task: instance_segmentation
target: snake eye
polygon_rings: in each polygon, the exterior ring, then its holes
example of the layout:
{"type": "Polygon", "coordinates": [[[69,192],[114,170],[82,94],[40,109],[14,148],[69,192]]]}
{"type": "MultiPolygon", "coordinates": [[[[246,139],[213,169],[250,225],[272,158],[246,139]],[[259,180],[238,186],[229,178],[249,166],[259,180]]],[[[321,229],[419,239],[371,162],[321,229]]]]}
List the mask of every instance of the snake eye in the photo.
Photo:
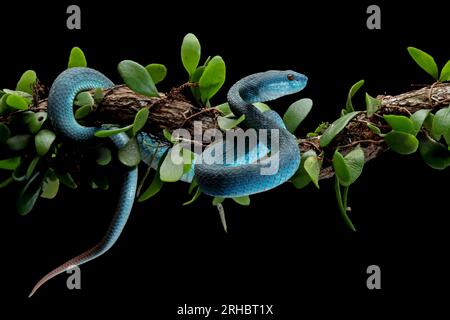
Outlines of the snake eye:
{"type": "Polygon", "coordinates": [[[288,74],[287,77],[288,80],[290,81],[294,80],[294,75],[292,74],[288,74]]]}

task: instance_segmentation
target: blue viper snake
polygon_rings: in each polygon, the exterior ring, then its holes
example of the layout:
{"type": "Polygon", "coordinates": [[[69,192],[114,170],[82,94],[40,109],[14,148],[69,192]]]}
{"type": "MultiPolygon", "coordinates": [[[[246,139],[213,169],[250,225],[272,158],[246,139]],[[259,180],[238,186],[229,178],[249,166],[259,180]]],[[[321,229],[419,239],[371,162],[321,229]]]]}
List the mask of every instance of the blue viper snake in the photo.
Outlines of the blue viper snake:
{"type": "MultiPolygon", "coordinates": [[[[265,129],[278,131],[279,163],[277,173],[269,175],[261,175],[261,163],[255,163],[253,157],[245,157],[237,160],[230,165],[200,163],[192,165],[190,172],[184,174],[181,180],[188,182],[195,178],[202,192],[210,196],[233,197],[248,195],[269,190],[287,181],[296,171],[300,164],[300,152],[295,136],[288,131],[278,113],[272,110],[262,112],[251,104],[258,102],[263,102],[272,100],[301,91],[306,85],[308,77],[293,71],[276,71],[272,70],[247,76],[234,84],[229,90],[227,98],[231,111],[237,116],[245,115],[245,126],[256,130],[265,129]]],[[[54,82],[50,90],[48,100],[48,115],[52,125],[59,134],[81,143],[94,139],[96,132],[102,128],[81,126],[76,120],[73,111],[73,102],[79,92],[97,88],[107,89],[114,85],[107,77],[95,70],[88,68],[70,68],[61,73],[54,82]]],[[[136,194],[138,175],[137,167],[125,169],[116,211],[105,235],[97,245],[63,264],[46,275],[35,285],[29,296],[33,295],[45,282],[75,265],[80,265],[96,258],[110,249],[118,239],[129,217],[136,194]]],[[[171,146],[162,146],[152,135],[142,132],[137,136],[143,161],[156,169],[161,158],[171,146]]],[[[120,133],[109,137],[118,149],[123,148],[129,140],[127,133],[120,133]]]]}

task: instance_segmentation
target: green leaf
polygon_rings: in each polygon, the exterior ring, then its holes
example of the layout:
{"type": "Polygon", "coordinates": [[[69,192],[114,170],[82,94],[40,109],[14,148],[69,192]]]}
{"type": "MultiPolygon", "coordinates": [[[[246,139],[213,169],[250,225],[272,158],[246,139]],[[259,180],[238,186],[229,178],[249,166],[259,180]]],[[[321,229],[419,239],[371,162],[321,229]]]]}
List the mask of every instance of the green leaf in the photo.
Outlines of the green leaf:
{"type": "Polygon", "coordinates": [[[28,125],[29,129],[32,134],[36,134],[41,128],[44,123],[47,119],[47,117],[48,117],[46,112],[39,112],[35,113],[32,113],[30,117],[28,119],[28,125]]]}
{"type": "Polygon", "coordinates": [[[347,113],[353,112],[355,111],[352,103],[352,99],[354,96],[359,90],[363,85],[365,81],[364,80],[360,80],[351,87],[348,93],[346,104],[346,109],[345,109],[347,113]]]}
{"type": "Polygon", "coordinates": [[[100,130],[95,133],[95,136],[101,138],[109,137],[129,130],[132,129],[133,125],[128,125],[128,126],[120,128],[110,129],[104,130],[100,130]]]}
{"type": "Polygon", "coordinates": [[[362,171],[364,164],[364,153],[362,149],[358,146],[344,157],[340,152],[336,150],[332,159],[334,169],[336,174],[339,179],[340,184],[347,187],[354,183],[360,175],[362,171]]]}
{"type": "Polygon", "coordinates": [[[337,175],[335,178],[335,191],[337,200],[341,215],[346,223],[352,231],[356,232],[356,229],[348,215],[346,206],[347,205],[343,203],[346,202],[347,195],[348,191],[348,187],[345,187],[344,192],[344,202],[343,199],[340,189],[340,184],[342,184],[337,175]]]}
{"type": "Polygon", "coordinates": [[[140,152],[138,143],[135,137],[132,137],[125,146],[118,151],[118,157],[121,162],[125,165],[131,167],[137,166],[141,160],[140,152]]]}
{"type": "Polygon", "coordinates": [[[416,63],[436,80],[438,80],[438,68],[435,62],[433,57],[427,53],[419,49],[412,47],[408,47],[407,49],[410,55],[416,63]]]}
{"type": "Polygon", "coordinates": [[[28,166],[25,176],[27,180],[28,179],[34,174],[35,169],[39,162],[41,158],[40,156],[35,156],[37,157],[34,157],[28,166]]]}
{"type": "Polygon", "coordinates": [[[226,69],[225,64],[223,60],[220,56],[214,56],[211,60],[206,67],[199,81],[199,88],[202,102],[206,104],[219,90],[225,82],[226,73],[226,69]]]}
{"type": "Polygon", "coordinates": [[[399,115],[384,115],[383,117],[392,129],[396,131],[408,133],[413,134],[415,131],[415,126],[412,120],[407,117],[399,115]]]}
{"type": "Polygon", "coordinates": [[[199,63],[201,54],[201,47],[199,41],[195,35],[189,32],[184,38],[182,43],[181,50],[181,57],[182,63],[184,67],[188,73],[191,78],[199,63]]]}
{"type": "Polygon", "coordinates": [[[360,112],[357,111],[346,114],[335,121],[327,128],[323,134],[320,139],[320,146],[323,147],[327,146],[335,137],[335,136],[343,130],[351,119],[357,115],[360,112]]]}
{"type": "Polygon", "coordinates": [[[439,81],[441,82],[450,81],[450,59],[444,66],[441,71],[439,81]]]}
{"type": "Polygon", "coordinates": [[[35,145],[38,155],[43,156],[48,152],[56,137],[55,133],[49,130],[45,129],[44,129],[40,131],[39,131],[35,137],[35,145]]]}
{"type": "Polygon", "coordinates": [[[432,134],[434,138],[435,136],[438,140],[449,131],[450,131],[450,107],[446,107],[448,108],[439,109],[434,116],[432,124],[432,134]]]}
{"type": "Polygon", "coordinates": [[[16,208],[19,214],[24,215],[28,214],[33,208],[38,198],[41,191],[42,185],[42,179],[37,177],[41,176],[39,173],[35,173],[32,178],[30,178],[23,188],[20,189],[17,196],[16,204],[16,208]]]}
{"type": "Polygon", "coordinates": [[[188,194],[191,194],[193,191],[198,185],[198,183],[195,178],[194,178],[191,183],[188,190],[188,194]]]}
{"type": "Polygon", "coordinates": [[[21,161],[21,157],[13,157],[15,158],[11,158],[0,160],[0,169],[9,170],[15,170],[20,165],[21,161]]]}
{"type": "Polygon", "coordinates": [[[149,117],[149,109],[147,108],[142,108],[136,113],[133,124],[132,131],[133,136],[134,136],[146,125],[148,117],[149,117]]]}
{"type": "Polygon", "coordinates": [[[11,90],[4,88],[3,91],[5,94],[6,95],[15,95],[26,99],[26,101],[31,102],[31,100],[33,97],[29,93],[21,91],[15,90],[17,91],[11,90]]]}
{"type": "Polygon", "coordinates": [[[367,115],[368,117],[372,117],[379,108],[381,105],[381,100],[370,96],[368,93],[366,93],[365,98],[367,115]]]}
{"type": "Polygon", "coordinates": [[[425,163],[431,167],[435,169],[442,170],[450,166],[450,153],[446,146],[426,136],[425,136],[420,139],[419,151],[425,163]]]}
{"type": "Polygon", "coordinates": [[[430,113],[431,110],[422,109],[415,112],[410,118],[414,125],[414,130],[412,133],[413,135],[417,135],[421,128],[424,123],[425,119],[427,118],[430,113]]]}
{"type": "Polygon", "coordinates": [[[212,203],[215,207],[216,206],[219,204],[224,203],[222,202],[226,199],[222,197],[214,197],[212,203]]]}
{"type": "Polygon", "coordinates": [[[295,188],[300,189],[306,187],[311,181],[311,179],[304,166],[305,162],[306,161],[302,161],[299,168],[291,179],[291,181],[293,184],[295,188]]]}
{"type": "Polygon", "coordinates": [[[82,50],[78,47],[73,47],[70,53],[70,55],[68,63],[68,68],[79,67],[87,67],[87,62],[84,54],[82,50]]]}
{"type": "Polygon", "coordinates": [[[244,206],[249,206],[250,204],[250,198],[247,194],[246,196],[236,197],[231,198],[237,203],[244,206]]]}
{"type": "Polygon", "coordinates": [[[118,69],[119,73],[126,84],[130,89],[137,93],[147,96],[154,97],[158,97],[159,95],[154,83],[150,75],[145,68],[141,65],[133,61],[129,60],[124,60],[118,64],[118,69]]]}
{"type": "Polygon", "coordinates": [[[313,105],[313,100],[306,98],[304,98],[297,101],[290,105],[283,117],[283,120],[285,124],[287,129],[292,133],[294,132],[301,123],[306,117],[310,111],[313,105]]]}
{"type": "Polygon", "coordinates": [[[55,172],[52,168],[48,168],[47,172],[43,181],[42,188],[42,192],[41,197],[47,199],[53,199],[57,195],[59,188],[59,184],[60,186],[59,180],[55,172]]]}
{"type": "Polygon", "coordinates": [[[372,132],[378,135],[382,135],[381,130],[376,126],[370,123],[367,123],[367,125],[372,132]]]}
{"type": "Polygon", "coordinates": [[[86,105],[91,106],[91,107],[95,105],[95,101],[93,97],[90,92],[84,91],[79,93],[78,93],[74,101],[74,105],[81,107],[86,105]]]}
{"type": "Polygon", "coordinates": [[[97,151],[97,157],[96,161],[98,165],[104,166],[108,165],[111,162],[112,158],[111,150],[105,147],[100,147],[97,151]]]}
{"type": "MultiPolygon", "coordinates": [[[[204,66],[202,66],[196,69],[191,77],[190,82],[192,83],[196,83],[198,84],[201,77],[206,67],[204,66]]],[[[200,90],[198,86],[194,87],[191,87],[191,91],[196,101],[200,104],[202,103],[201,98],[200,90]]]]}
{"type": "Polygon", "coordinates": [[[4,188],[11,184],[13,181],[14,183],[14,179],[11,177],[10,177],[6,179],[5,180],[0,182],[0,189],[4,188]]]}
{"type": "Polygon", "coordinates": [[[93,110],[92,106],[88,105],[85,105],[79,108],[75,111],[75,119],[79,120],[89,115],[93,110]]]}
{"type": "Polygon", "coordinates": [[[0,123],[0,144],[4,143],[9,139],[11,135],[11,131],[10,130],[6,124],[0,123]]]}
{"type": "Polygon", "coordinates": [[[100,188],[102,190],[108,190],[109,188],[109,180],[107,176],[102,172],[97,172],[92,176],[91,187],[94,189],[100,188]]]}
{"type": "Polygon", "coordinates": [[[161,189],[163,185],[163,183],[160,179],[159,173],[157,172],[156,172],[151,183],[146,190],[142,193],[138,199],[138,202],[142,202],[147,200],[157,194],[161,189]]]}
{"type": "Polygon", "coordinates": [[[183,206],[192,204],[194,201],[198,199],[202,192],[198,186],[194,195],[189,201],[185,202],[182,204],[183,206]]]}
{"type": "Polygon", "coordinates": [[[221,104],[214,107],[215,109],[222,113],[223,116],[227,116],[232,114],[232,112],[228,103],[227,102],[222,104],[221,104]]]}
{"type": "Polygon", "coordinates": [[[221,129],[225,131],[231,129],[235,127],[245,120],[245,115],[243,114],[242,116],[237,119],[232,119],[220,116],[217,119],[218,124],[220,128],[221,129]]]}
{"type": "Polygon", "coordinates": [[[13,136],[6,140],[6,145],[7,143],[8,148],[14,151],[20,151],[25,149],[28,145],[31,140],[32,136],[27,134],[21,134],[13,136]]]}
{"type": "Polygon", "coordinates": [[[163,163],[161,165],[159,173],[160,175],[160,179],[164,182],[175,182],[179,180],[182,176],[184,171],[184,164],[182,160],[181,151],[181,145],[174,145],[169,151],[164,159],[163,163]],[[175,164],[173,159],[177,160],[175,164]],[[175,158],[180,157],[179,160],[175,158]]]}
{"type": "Polygon", "coordinates": [[[156,64],[154,63],[146,66],[145,68],[150,75],[153,80],[154,84],[156,84],[164,80],[167,74],[167,69],[164,65],[160,64],[156,64]]]}
{"type": "Polygon", "coordinates": [[[100,103],[104,98],[104,96],[103,89],[99,88],[96,88],[94,93],[93,98],[95,103],[100,103]]]}
{"type": "Polygon", "coordinates": [[[78,187],[76,183],[73,178],[69,172],[67,172],[62,174],[58,173],[57,174],[57,175],[61,183],[66,186],[72,189],[76,189],[78,187]]]}
{"type": "Polygon", "coordinates": [[[407,155],[413,153],[417,150],[419,144],[417,139],[414,135],[407,133],[393,130],[384,136],[385,141],[390,148],[394,151],[398,153],[403,155],[407,155]]]}
{"type": "Polygon", "coordinates": [[[164,127],[163,131],[163,135],[167,141],[172,142],[170,143],[174,143],[176,142],[174,138],[173,138],[171,133],[166,129],[164,127]]]}
{"type": "Polygon", "coordinates": [[[309,156],[311,157],[307,157],[304,161],[304,167],[306,172],[311,180],[318,189],[319,189],[319,177],[321,165],[321,160],[320,162],[317,156],[309,156]]]}
{"type": "Polygon", "coordinates": [[[264,112],[271,110],[271,109],[267,104],[259,102],[255,102],[257,103],[253,103],[253,104],[259,111],[264,112]]]}
{"type": "Polygon", "coordinates": [[[9,95],[8,94],[4,94],[0,99],[0,115],[2,115],[9,111],[10,111],[10,107],[8,105],[6,101],[9,95]]]}
{"type": "Polygon", "coordinates": [[[15,109],[22,110],[27,110],[28,108],[28,101],[24,98],[17,95],[8,95],[6,99],[6,103],[11,107],[15,109]]]}
{"type": "Polygon", "coordinates": [[[22,75],[16,86],[16,90],[26,92],[30,94],[33,94],[33,87],[37,79],[37,77],[35,71],[31,70],[26,70],[22,75]]]}

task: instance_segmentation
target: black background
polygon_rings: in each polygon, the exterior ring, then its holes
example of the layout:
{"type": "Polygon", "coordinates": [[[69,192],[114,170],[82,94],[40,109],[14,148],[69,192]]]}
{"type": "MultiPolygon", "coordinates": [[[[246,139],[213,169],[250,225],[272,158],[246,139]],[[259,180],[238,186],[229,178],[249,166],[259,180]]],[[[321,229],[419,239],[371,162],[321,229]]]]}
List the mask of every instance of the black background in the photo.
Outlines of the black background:
{"type": "MultiPolygon", "coordinates": [[[[86,249],[99,240],[108,224],[115,205],[117,191],[65,190],[53,201],[44,200],[26,217],[17,216],[12,207],[12,196],[2,189],[0,222],[2,255],[1,312],[12,306],[19,312],[44,306],[49,312],[57,306],[65,306],[65,313],[81,315],[89,309],[106,315],[120,309],[152,318],[177,319],[176,307],[185,304],[215,306],[222,304],[275,304],[274,311],[281,318],[299,317],[310,311],[320,314],[331,311],[335,315],[356,315],[363,318],[388,306],[401,313],[425,307],[430,311],[439,307],[448,285],[447,245],[449,240],[447,171],[436,171],[424,165],[419,155],[402,156],[389,153],[367,164],[362,175],[350,192],[351,216],[359,232],[351,233],[341,219],[335,201],[332,181],[322,181],[320,191],[310,186],[302,191],[286,185],[267,193],[251,196],[251,207],[241,207],[229,200],[224,203],[230,233],[224,234],[216,209],[206,195],[189,207],[180,204],[188,199],[186,184],[169,185],[154,199],[137,205],[118,243],[101,258],[82,266],[82,291],[68,291],[65,286],[66,277],[62,275],[50,281],[30,301],[27,296],[34,283],[51,269],[86,249]],[[382,273],[382,291],[369,291],[366,287],[366,267],[372,264],[380,265],[382,273]],[[433,305],[425,304],[425,297],[433,297],[433,305]]],[[[35,69],[41,81],[48,85],[66,66],[70,49],[77,44],[85,51],[90,66],[103,72],[115,82],[121,82],[115,67],[122,59],[131,59],[146,65],[154,61],[168,66],[168,78],[158,88],[165,91],[187,80],[179,56],[182,37],[189,32],[195,33],[201,42],[203,56],[220,54],[227,64],[226,88],[245,75],[270,69],[294,69],[309,76],[308,87],[296,97],[288,97],[272,105],[281,112],[300,96],[314,99],[314,109],[299,134],[314,128],[321,121],[336,119],[345,101],[348,88],[362,78],[366,80],[365,88],[371,95],[394,94],[413,89],[412,84],[430,83],[431,79],[412,62],[406,51],[406,46],[415,46],[433,54],[440,67],[449,59],[448,10],[438,5],[405,3],[396,7],[378,2],[382,12],[382,29],[373,31],[366,29],[366,9],[369,4],[275,1],[271,3],[191,2],[185,4],[128,1],[123,3],[75,1],[82,9],[82,31],[66,30],[66,3],[3,3],[0,24],[2,39],[0,85],[12,89],[23,70],[35,69]]],[[[218,104],[224,101],[226,89],[212,101],[218,104]]],[[[363,101],[359,99],[358,107],[363,109],[363,101]]]]}

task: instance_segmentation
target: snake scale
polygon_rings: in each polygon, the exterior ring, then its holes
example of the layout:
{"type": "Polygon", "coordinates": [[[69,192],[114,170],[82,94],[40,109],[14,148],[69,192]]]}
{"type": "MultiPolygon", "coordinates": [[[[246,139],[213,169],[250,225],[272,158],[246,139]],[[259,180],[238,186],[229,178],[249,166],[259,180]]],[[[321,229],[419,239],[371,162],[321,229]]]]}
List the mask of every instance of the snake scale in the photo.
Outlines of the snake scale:
{"type": "MultiPolygon", "coordinates": [[[[197,163],[191,167],[191,171],[183,175],[182,180],[189,182],[195,177],[202,192],[210,196],[230,197],[243,196],[265,191],[281,184],[289,179],[296,171],[300,164],[300,153],[295,136],[288,131],[279,115],[273,110],[262,112],[251,103],[268,101],[301,91],[306,85],[308,77],[293,71],[270,71],[253,74],[238,81],[229,90],[227,98],[231,111],[237,116],[245,115],[245,125],[256,130],[263,129],[274,129],[278,131],[279,155],[279,168],[275,174],[261,175],[261,163],[254,163],[255,156],[247,156],[242,159],[236,159],[231,165],[217,164],[197,163]]],[[[81,143],[94,139],[96,132],[101,128],[81,126],[76,120],[73,111],[73,102],[77,94],[82,91],[98,88],[106,89],[114,85],[107,77],[95,70],[88,68],[70,68],[61,73],[54,82],[50,90],[48,100],[48,116],[55,130],[68,138],[81,143]]],[[[80,265],[96,258],[110,249],[119,237],[128,219],[135,199],[138,176],[137,167],[125,169],[116,211],[105,235],[97,245],[68,261],[50,272],[37,282],[29,296],[31,297],[45,282],[75,265],[80,265]]],[[[143,161],[155,168],[170,146],[160,146],[156,139],[149,134],[142,132],[137,136],[143,161]]],[[[120,133],[109,137],[118,149],[125,147],[130,138],[126,133],[120,133]]],[[[222,141],[225,150],[229,151],[222,141]]],[[[269,142],[266,148],[270,150],[269,142]]]]}

